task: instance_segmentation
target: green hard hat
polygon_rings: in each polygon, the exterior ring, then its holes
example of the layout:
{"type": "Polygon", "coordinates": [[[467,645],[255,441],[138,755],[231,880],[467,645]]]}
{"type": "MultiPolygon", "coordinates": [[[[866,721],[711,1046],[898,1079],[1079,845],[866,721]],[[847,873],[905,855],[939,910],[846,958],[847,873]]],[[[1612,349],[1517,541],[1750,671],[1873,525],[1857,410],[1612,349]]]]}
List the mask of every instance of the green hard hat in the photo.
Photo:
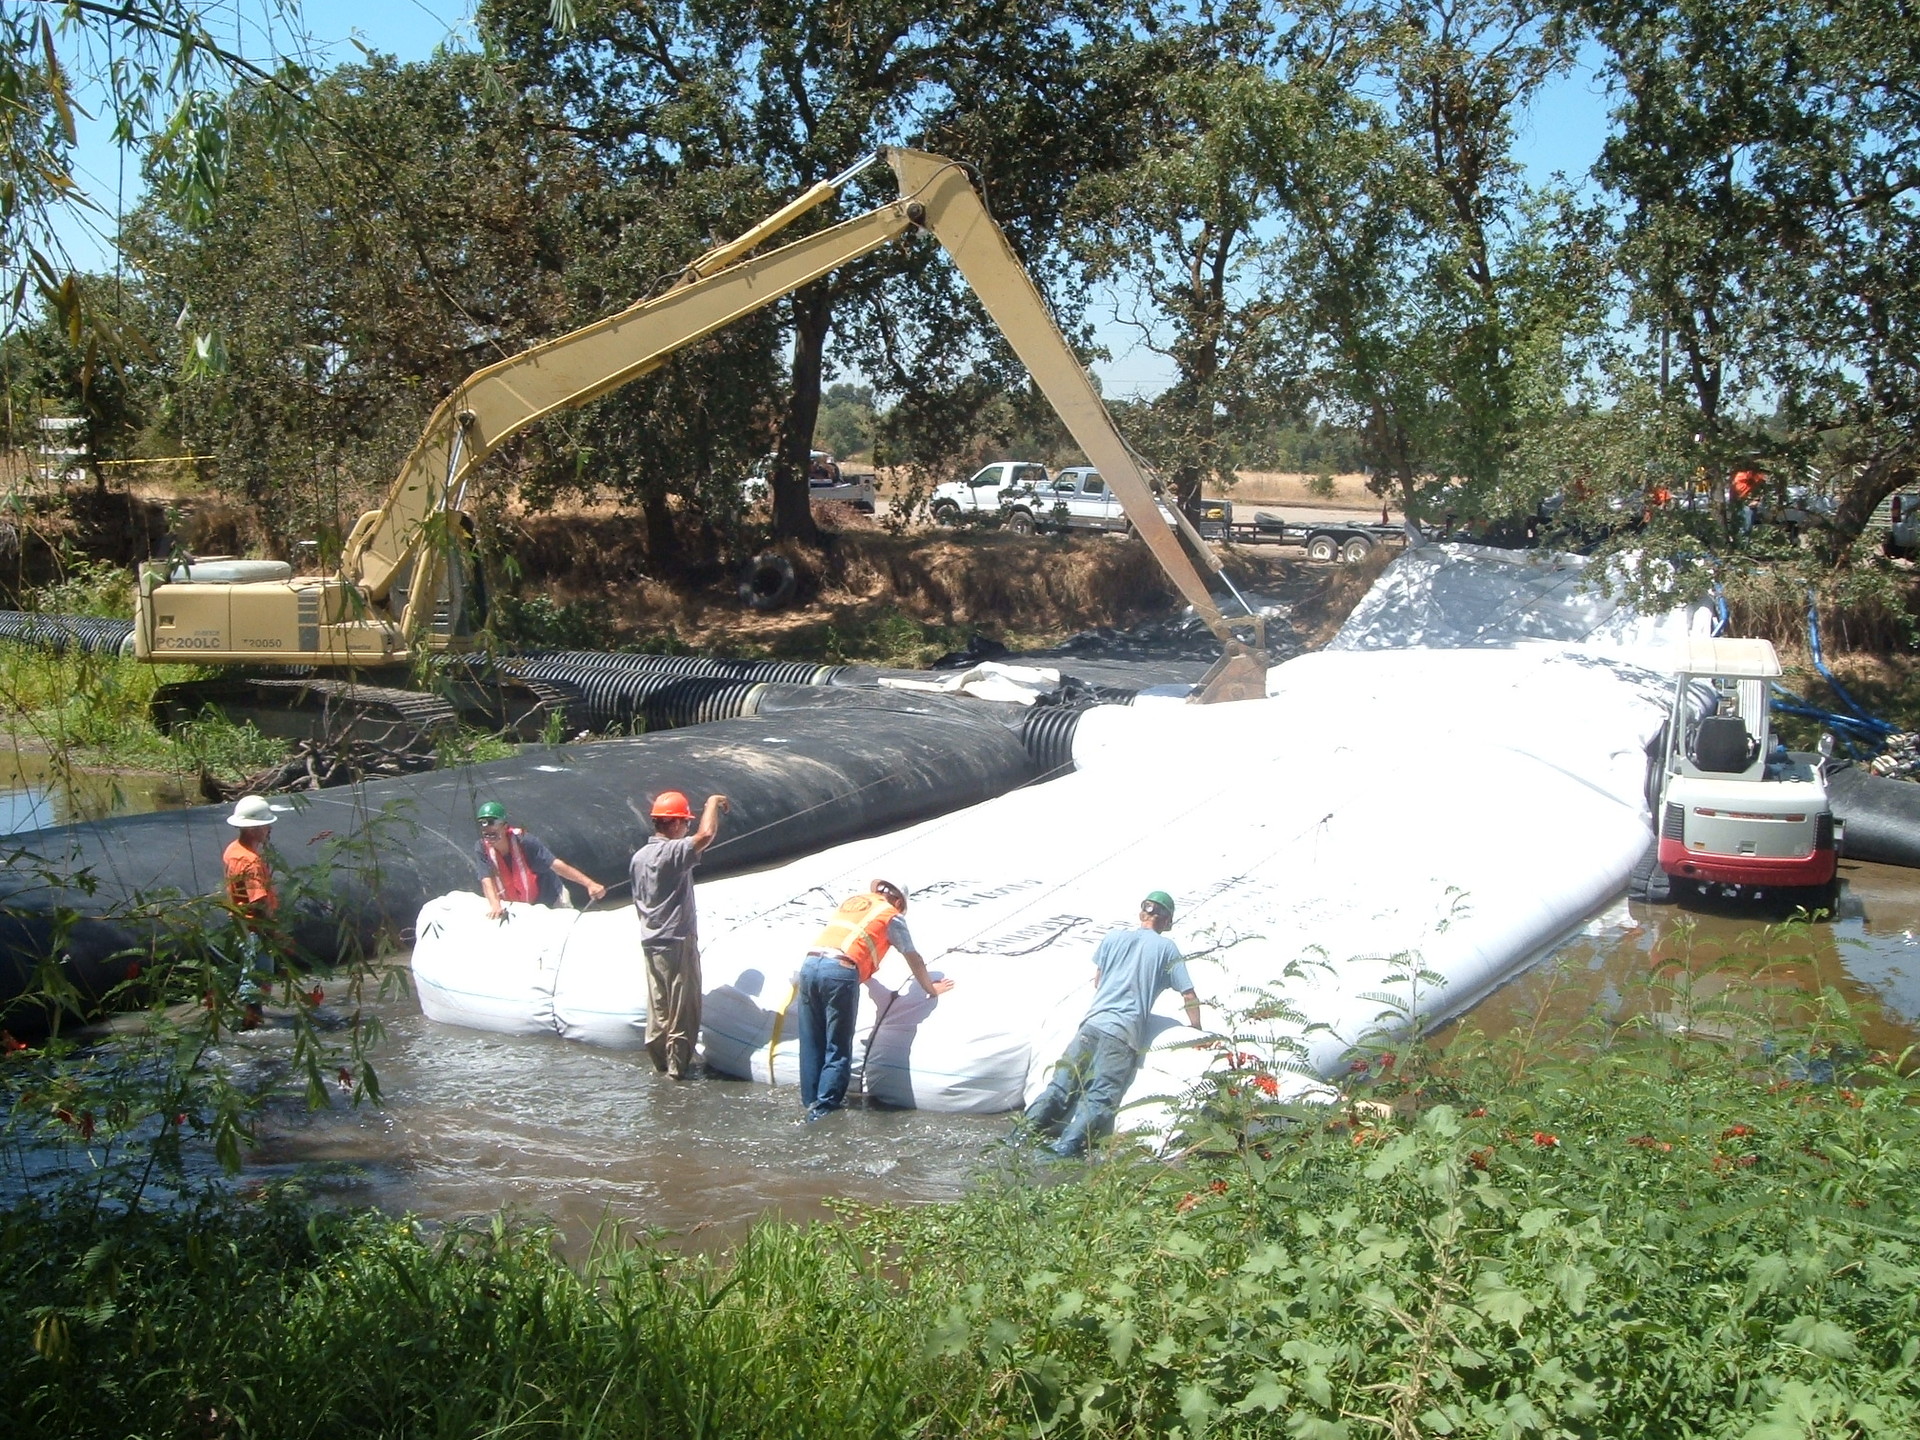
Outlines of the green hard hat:
{"type": "Polygon", "coordinates": [[[1167,892],[1156,890],[1147,894],[1142,904],[1152,904],[1161,910],[1170,921],[1173,917],[1175,910],[1174,902],[1167,892]]]}
{"type": "Polygon", "coordinates": [[[476,811],[476,820],[483,822],[505,819],[507,812],[505,807],[500,801],[488,801],[481,804],[476,811]]]}

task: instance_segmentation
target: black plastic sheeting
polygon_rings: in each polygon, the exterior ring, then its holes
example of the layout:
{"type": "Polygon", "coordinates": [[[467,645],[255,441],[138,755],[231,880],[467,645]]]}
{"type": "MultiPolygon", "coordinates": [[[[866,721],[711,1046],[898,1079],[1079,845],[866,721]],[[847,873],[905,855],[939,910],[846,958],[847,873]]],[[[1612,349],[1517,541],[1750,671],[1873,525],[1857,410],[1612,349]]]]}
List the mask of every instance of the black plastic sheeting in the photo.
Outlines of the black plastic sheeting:
{"type": "Polygon", "coordinates": [[[1826,781],[1833,815],[1845,825],[1844,852],[1845,858],[1910,867],[1920,867],[1920,783],[1879,777],[1859,767],[1847,766],[1831,770],[1826,781]]]}
{"type": "MultiPolygon", "coordinates": [[[[275,852],[314,898],[283,907],[283,920],[301,957],[327,963],[407,934],[423,901],[454,888],[477,888],[471,862],[477,804],[495,799],[559,855],[624,896],[629,855],[651,829],[644,816],[658,790],[682,789],[697,808],[708,793],[725,792],[734,805],[700,871],[704,879],[757,868],[978,803],[1029,782],[1038,774],[1018,735],[995,707],[938,697],[898,697],[876,690],[870,703],[795,704],[776,713],[631,739],[532,750],[510,760],[276,799],[275,852]]],[[[216,912],[176,897],[208,897],[222,889],[221,853],[234,834],[222,805],[23,833],[4,842],[11,859],[0,881],[0,997],[19,994],[39,958],[58,948],[74,984],[95,997],[125,976],[128,959],[216,912]],[[137,920],[114,919],[156,896],[159,903],[137,920]],[[57,947],[60,911],[70,912],[57,947]]]]}

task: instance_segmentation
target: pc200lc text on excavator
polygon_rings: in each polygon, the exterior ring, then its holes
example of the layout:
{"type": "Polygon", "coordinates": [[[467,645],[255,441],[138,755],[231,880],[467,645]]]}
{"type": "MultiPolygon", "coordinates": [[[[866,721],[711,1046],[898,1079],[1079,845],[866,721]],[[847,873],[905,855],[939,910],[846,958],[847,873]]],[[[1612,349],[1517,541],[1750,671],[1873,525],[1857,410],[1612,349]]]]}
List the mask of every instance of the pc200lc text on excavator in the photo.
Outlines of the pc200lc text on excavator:
{"type": "MultiPolygon", "coordinates": [[[[1205,692],[1213,699],[1264,694],[1264,655],[1227,625],[1181,540],[1217,572],[1218,558],[1177,511],[1172,526],[1081,366],[960,165],[931,154],[892,148],[814,187],[742,235],[695,260],[662,294],[472,374],[438,406],[383,502],[354,524],[335,574],[297,575],[280,561],[156,562],[142,569],[136,599],[135,654],[148,662],[313,667],[328,674],[398,684],[418,657],[470,649],[474,622],[463,498],[474,469],[516,432],[544,417],[583,404],[660,367],[674,352],[913,231],[924,230],[944,247],[1091,462],[1106,476],[1164,571],[1221,642],[1224,654],[1205,692]],[[754,250],[883,157],[899,183],[900,197],[852,219],[758,255],[754,250]]],[[[323,698],[342,681],[255,681],[323,698]]]]}

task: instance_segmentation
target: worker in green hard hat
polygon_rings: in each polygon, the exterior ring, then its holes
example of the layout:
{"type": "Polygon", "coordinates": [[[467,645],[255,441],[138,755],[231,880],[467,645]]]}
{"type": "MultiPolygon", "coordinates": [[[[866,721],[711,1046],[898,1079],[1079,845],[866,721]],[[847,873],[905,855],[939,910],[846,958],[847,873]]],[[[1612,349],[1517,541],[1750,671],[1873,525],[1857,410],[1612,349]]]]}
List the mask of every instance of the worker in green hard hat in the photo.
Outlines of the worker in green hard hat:
{"type": "Polygon", "coordinates": [[[1163,989],[1180,992],[1189,1026],[1201,1028],[1199,1002],[1177,944],[1166,935],[1173,922],[1175,904],[1166,891],[1154,890],[1141,901],[1138,927],[1108,933],[1095,952],[1096,993],[1075,1037],[1057,1065],[1051,1081],[1025,1112],[1025,1123],[1042,1138],[1051,1140],[1051,1153],[1064,1158],[1083,1154],[1089,1143],[1111,1133],[1118,1108],[1134,1078],[1150,1036],[1148,1024],[1154,1002],[1163,989]]]}
{"type": "Polygon", "coordinates": [[[482,802],[475,813],[481,834],[475,848],[475,870],[492,919],[501,919],[506,903],[523,903],[555,906],[569,901],[561,881],[570,881],[585,888],[591,904],[605,896],[605,887],[555,855],[537,836],[507,823],[507,810],[498,800],[482,802]]]}

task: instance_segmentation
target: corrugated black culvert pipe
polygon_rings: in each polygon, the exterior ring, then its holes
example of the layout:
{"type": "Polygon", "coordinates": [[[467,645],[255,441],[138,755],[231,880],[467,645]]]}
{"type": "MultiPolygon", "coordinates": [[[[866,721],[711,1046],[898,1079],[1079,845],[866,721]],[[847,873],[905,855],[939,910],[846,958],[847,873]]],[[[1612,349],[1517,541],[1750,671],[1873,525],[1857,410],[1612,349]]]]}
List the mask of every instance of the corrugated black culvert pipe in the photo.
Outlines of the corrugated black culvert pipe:
{"type": "Polygon", "coordinates": [[[73,650],[117,655],[130,640],[134,626],[131,620],[0,610],[0,638],[60,652],[73,650]]]}

